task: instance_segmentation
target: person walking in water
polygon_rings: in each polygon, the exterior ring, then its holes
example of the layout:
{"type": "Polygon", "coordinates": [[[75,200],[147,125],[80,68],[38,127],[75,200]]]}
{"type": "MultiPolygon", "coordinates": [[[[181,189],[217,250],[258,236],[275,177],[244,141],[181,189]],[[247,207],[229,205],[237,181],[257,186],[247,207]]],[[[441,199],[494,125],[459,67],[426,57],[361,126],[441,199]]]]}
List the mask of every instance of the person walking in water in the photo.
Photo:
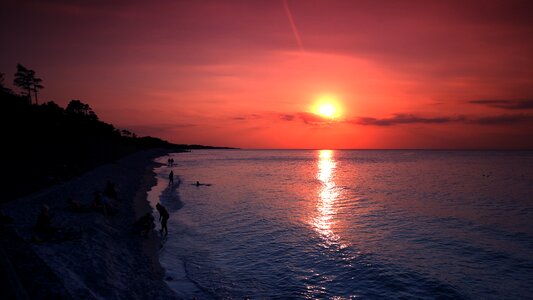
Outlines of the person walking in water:
{"type": "Polygon", "coordinates": [[[169,175],[169,184],[173,184],[173,180],[174,174],[172,170],[169,175]]]}
{"type": "Polygon", "coordinates": [[[161,234],[168,235],[168,231],[167,224],[169,218],[169,214],[167,210],[164,206],[159,203],[157,203],[156,206],[157,211],[158,211],[160,216],[159,219],[161,223],[161,231],[160,229],[161,234]]]}

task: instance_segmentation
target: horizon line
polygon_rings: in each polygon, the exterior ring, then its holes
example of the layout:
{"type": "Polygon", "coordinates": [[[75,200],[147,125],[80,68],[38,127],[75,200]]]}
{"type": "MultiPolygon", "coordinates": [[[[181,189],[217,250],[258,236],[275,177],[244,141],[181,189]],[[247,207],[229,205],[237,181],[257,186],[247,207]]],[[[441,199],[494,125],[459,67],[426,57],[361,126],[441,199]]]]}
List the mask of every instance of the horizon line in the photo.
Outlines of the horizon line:
{"type": "Polygon", "coordinates": [[[297,151],[306,150],[313,151],[324,150],[347,151],[533,151],[533,148],[253,148],[231,147],[227,147],[227,149],[191,149],[194,150],[252,150],[263,151],[267,150],[290,151],[297,151]]]}

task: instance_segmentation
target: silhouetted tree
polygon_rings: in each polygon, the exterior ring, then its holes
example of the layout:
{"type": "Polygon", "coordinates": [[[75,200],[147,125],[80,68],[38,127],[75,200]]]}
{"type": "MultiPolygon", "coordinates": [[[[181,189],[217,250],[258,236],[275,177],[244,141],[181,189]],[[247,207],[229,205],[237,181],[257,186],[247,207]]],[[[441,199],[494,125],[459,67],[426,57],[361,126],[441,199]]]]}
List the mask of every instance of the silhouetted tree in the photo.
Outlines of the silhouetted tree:
{"type": "Polygon", "coordinates": [[[26,91],[26,95],[30,104],[31,104],[31,96],[32,82],[29,70],[20,64],[17,64],[17,71],[14,76],[15,76],[14,81],[14,85],[20,87],[22,90],[26,91]]]}
{"type": "Polygon", "coordinates": [[[132,132],[131,132],[128,130],[125,129],[121,130],[122,137],[123,136],[130,137],[132,136],[132,132]]]}
{"type": "MultiPolygon", "coordinates": [[[[0,131],[4,148],[2,167],[9,176],[3,179],[2,195],[0,202],[15,198],[77,175],[101,164],[112,162],[121,157],[141,149],[168,147],[175,149],[184,149],[186,145],[174,145],[162,140],[151,137],[136,138],[136,134],[128,130],[122,133],[111,124],[100,121],[89,105],[77,100],[72,100],[64,109],[52,101],[37,105],[28,105],[24,102],[37,95],[32,94],[41,81],[34,81],[35,73],[19,64],[17,77],[17,86],[23,89],[22,95],[0,91],[0,104],[3,108],[0,112],[0,131]]],[[[3,76],[0,76],[0,84],[3,84],[3,76]]]]}
{"type": "Polygon", "coordinates": [[[67,114],[79,116],[83,117],[84,119],[97,121],[98,119],[97,115],[94,112],[90,107],[89,105],[84,103],[79,100],[75,99],[70,101],[65,110],[67,114]]]}
{"type": "Polygon", "coordinates": [[[55,122],[61,122],[61,117],[64,113],[64,109],[62,108],[57,104],[53,101],[49,101],[42,104],[40,108],[42,114],[45,115],[55,122]]]}
{"type": "MultiPolygon", "coordinates": [[[[37,98],[38,92],[39,90],[45,88],[43,87],[45,86],[41,85],[42,79],[35,77],[33,77],[33,84],[32,91],[34,92],[35,96],[36,104],[38,104],[38,96],[37,98]]],[[[33,74],[35,73],[32,70],[33,74]]]]}
{"type": "Polygon", "coordinates": [[[17,72],[15,73],[14,84],[22,89],[26,92],[26,95],[30,104],[32,103],[31,99],[32,99],[31,93],[34,92],[36,101],[36,104],[38,104],[37,100],[37,94],[40,89],[45,88],[41,85],[42,79],[35,77],[35,71],[27,68],[21,65],[22,64],[17,64],[17,72]]]}
{"type": "Polygon", "coordinates": [[[134,138],[138,137],[137,136],[136,133],[133,132],[129,130],[125,129],[121,130],[120,131],[121,135],[125,137],[134,138]]]}

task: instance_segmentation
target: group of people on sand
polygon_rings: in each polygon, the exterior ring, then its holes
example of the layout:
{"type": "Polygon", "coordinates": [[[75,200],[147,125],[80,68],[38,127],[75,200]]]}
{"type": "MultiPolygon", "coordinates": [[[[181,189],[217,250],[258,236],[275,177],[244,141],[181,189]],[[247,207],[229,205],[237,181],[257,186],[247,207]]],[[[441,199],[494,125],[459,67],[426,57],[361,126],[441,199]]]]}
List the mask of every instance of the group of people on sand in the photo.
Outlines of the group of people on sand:
{"type": "Polygon", "coordinates": [[[33,226],[34,234],[32,237],[32,242],[50,242],[54,241],[57,242],[78,238],[81,236],[81,232],[66,228],[58,226],[53,222],[48,205],[44,204],[42,206],[34,227],[33,226]]]}
{"type": "MultiPolygon", "coordinates": [[[[118,210],[112,201],[118,201],[118,195],[114,182],[108,181],[103,191],[104,192],[95,191],[93,201],[87,205],[82,204],[70,197],[66,200],[67,208],[70,212],[79,213],[100,212],[105,216],[111,216],[117,214],[118,210]]],[[[32,238],[33,242],[58,241],[68,239],[80,234],[61,227],[54,223],[51,215],[49,206],[47,204],[43,204],[37,217],[37,219],[33,228],[34,234],[32,238]]]]}
{"type": "Polygon", "coordinates": [[[91,205],[92,209],[100,212],[105,216],[112,216],[117,214],[118,210],[112,202],[110,197],[104,193],[99,193],[101,192],[97,191],[94,194],[94,199],[91,205]]]}
{"type": "Polygon", "coordinates": [[[113,202],[114,201],[118,201],[118,197],[114,182],[108,181],[105,188],[104,187],[103,193],[97,190],[94,192],[93,201],[88,205],[84,205],[75,200],[71,198],[67,198],[67,207],[71,212],[75,212],[79,213],[95,211],[100,212],[106,216],[112,216],[117,214],[118,210],[113,202]]]}
{"type": "MultiPolygon", "coordinates": [[[[74,230],[60,226],[54,222],[49,205],[43,203],[37,216],[33,229],[32,242],[57,242],[74,239],[81,237],[81,230],[74,230]]],[[[66,201],[68,211],[75,213],[101,212],[105,216],[112,216],[117,214],[118,210],[113,202],[119,200],[117,191],[113,182],[108,181],[102,192],[95,190],[93,201],[89,204],[82,204],[69,196],[66,201]]],[[[152,212],[148,212],[132,224],[133,231],[147,238],[149,233],[154,227],[154,218],[152,212]]],[[[161,225],[160,232],[161,236],[168,236],[168,230],[167,224],[170,216],[167,210],[161,203],[157,203],[156,208],[159,214],[159,220],[161,225]]],[[[10,222],[4,222],[4,216],[2,213],[1,224],[10,222]]],[[[6,221],[8,218],[12,224],[13,220],[7,216],[5,216],[6,221]]]]}
{"type": "MultiPolygon", "coordinates": [[[[133,223],[133,229],[135,233],[148,238],[148,235],[153,228],[155,219],[151,211],[146,213],[133,223]]],[[[159,214],[159,219],[161,226],[160,233],[163,237],[168,235],[168,229],[167,224],[170,216],[167,210],[161,203],[156,203],[156,209],[159,214]]],[[[168,175],[169,185],[174,184],[174,178],[175,176],[173,170],[171,170],[168,175]]],[[[167,161],[169,167],[172,167],[174,163],[174,159],[169,157],[167,161]]],[[[198,186],[205,185],[209,186],[211,184],[204,184],[197,181],[194,185],[198,186]]],[[[178,182],[179,185],[179,179],[178,182]]]]}

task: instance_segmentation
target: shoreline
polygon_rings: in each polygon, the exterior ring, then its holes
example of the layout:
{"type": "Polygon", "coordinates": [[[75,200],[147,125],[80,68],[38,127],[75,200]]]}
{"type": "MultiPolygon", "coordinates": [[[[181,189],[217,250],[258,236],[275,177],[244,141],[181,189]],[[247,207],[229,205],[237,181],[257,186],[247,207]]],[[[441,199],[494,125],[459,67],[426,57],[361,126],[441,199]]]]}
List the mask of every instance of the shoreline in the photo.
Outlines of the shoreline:
{"type": "Polygon", "coordinates": [[[14,219],[14,224],[8,226],[13,235],[2,234],[2,247],[8,254],[7,265],[14,266],[8,270],[4,261],[1,268],[8,271],[8,279],[15,273],[21,288],[11,288],[14,294],[25,294],[30,298],[47,298],[68,299],[73,298],[96,299],[177,299],[178,297],[164,281],[164,271],[160,264],[158,252],[160,243],[159,235],[153,229],[147,239],[131,234],[131,225],[140,216],[152,210],[147,198],[148,193],[157,181],[153,170],[157,164],[154,159],[174,151],[166,149],[157,149],[134,153],[112,164],[103,165],[67,182],[54,186],[35,194],[0,205],[4,214],[14,219]],[[94,190],[103,190],[108,179],[116,184],[119,200],[113,202],[119,210],[116,216],[106,216],[97,212],[78,213],[69,211],[66,207],[66,199],[71,197],[83,205],[88,205],[92,200],[94,190]],[[38,243],[30,242],[32,238],[32,227],[43,203],[48,204],[55,225],[79,232],[79,238],[69,240],[38,243]],[[10,249],[9,244],[16,244],[30,254],[23,257],[15,257],[14,253],[19,253],[21,249],[10,249]],[[48,274],[34,279],[36,273],[48,274]],[[17,239],[17,244],[11,241],[17,239]]]}
{"type": "MultiPolygon", "coordinates": [[[[172,237],[171,241],[165,240],[158,252],[159,252],[158,259],[165,273],[164,278],[165,283],[181,298],[186,299],[213,299],[215,297],[207,292],[195,281],[191,278],[186,266],[186,262],[176,249],[172,248],[172,243],[175,242],[172,237]]],[[[153,168],[157,182],[148,193],[148,200],[153,208],[158,202],[164,205],[170,213],[169,228],[169,235],[173,236],[179,231],[183,229],[173,224],[174,214],[181,210],[184,205],[178,191],[181,187],[181,177],[173,167],[160,162],[154,169],[153,168]],[[170,170],[176,171],[175,176],[176,180],[173,185],[169,185],[168,178],[168,174],[170,170]]],[[[159,214],[155,211],[155,217],[157,218],[159,214]]],[[[157,223],[157,230],[161,226],[157,223]]]]}

